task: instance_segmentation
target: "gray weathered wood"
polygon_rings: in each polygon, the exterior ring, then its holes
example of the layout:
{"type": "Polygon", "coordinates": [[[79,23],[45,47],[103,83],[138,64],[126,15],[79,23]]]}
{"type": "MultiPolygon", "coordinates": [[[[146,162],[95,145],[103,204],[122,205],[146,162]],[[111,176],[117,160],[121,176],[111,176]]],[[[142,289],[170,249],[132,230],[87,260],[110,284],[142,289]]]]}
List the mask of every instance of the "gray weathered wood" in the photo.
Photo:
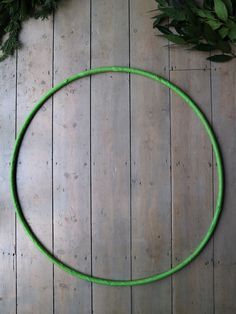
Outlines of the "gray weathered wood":
{"type": "MultiPolygon", "coordinates": [[[[138,278],[161,272],[171,267],[171,200],[170,177],[170,128],[169,105],[169,90],[155,82],[141,77],[131,76],[131,152],[132,194],[132,278],[138,278]]],[[[131,1],[131,66],[142,68],[168,77],[169,73],[168,68],[168,49],[166,41],[160,38],[153,40],[154,34],[152,27],[151,15],[148,11],[155,8],[155,3],[151,1],[143,1],[131,1]]],[[[171,278],[145,286],[132,288],[132,303],[133,313],[171,313],[171,278]]]]}
{"type": "Polygon", "coordinates": [[[0,313],[12,314],[15,313],[16,303],[16,293],[15,289],[16,273],[15,242],[15,218],[13,206],[10,198],[9,187],[9,170],[10,158],[15,136],[15,90],[16,62],[15,57],[12,57],[0,64],[0,139],[1,151],[0,174],[0,190],[1,198],[0,221],[0,313]]]}
{"type": "MultiPolygon", "coordinates": [[[[172,244],[173,252],[172,257],[174,266],[188,256],[198,244],[210,225],[213,211],[212,196],[212,155],[211,146],[206,134],[199,122],[189,107],[181,100],[179,96],[172,94],[171,108],[172,126],[171,138],[172,148],[172,181],[173,185],[172,198],[173,229],[172,236],[172,244]]],[[[212,241],[198,258],[190,265],[180,272],[173,276],[173,309],[174,313],[213,313],[213,276],[212,253],[212,241]]],[[[210,71],[175,71],[171,73],[171,80],[187,91],[189,95],[193,97],[210,119],[211,108],[210,79],[210,71]]]]}
{"type": "MultiPolygon", "coordinates": [[[[229,63],[217,65],[212,63],[212,85],[213,107],[213,123],[220,142],[223,155],[225,170],[225,181],[226,187],[225,198],[222,216],[215,235],[214,248],[214,285],[215,307],[215,313],[220,314],[222,313],[227,314],[236,313],[236,300],[235,296],[236,286],[236,253],[234,247],[236,239],[236,230],[235,223],[236,219],[235,206],[236,184],[236,165],[235,161],[236,149],[236,94],[235,90],[236,78],[236,74],[234,69],[236,64],[235,60],[229,63]]],[[[217,194],[217,181],[215,187],[215,197],[217,194]]],[[[217,179],[216,174],[215,168],[215,179],[217,179]]]]}
{"type": "MultiPolygon", "coordinates": [[[[30,127],[23,142],[20,157],[18,173],[18,180],[19,194],[25,215],[36,234],[45,245],[51,250],[52,246],[52,190],[51,183],[52,179],[51,172],[52,140],[51,135],[52,129],[51,122],[52,118],[51,101],[48,102],[35,118],[30,127]]],[[[51,87],[52,81],[52,19],[42,21],[30,20],[25,24],[21,34],[21,39],[24,46],[19,52],[18,57],[17,80],[17,129],[19,129],[29,112],[41,95],[51,87]]],[[[52,266],[44,256],[36,249],[23,230],[19,223],[17,226],[17,297],[18,309],[17,313],[52,313],[53,309],[53,280],[52,266]]]]}
{"type": "Polygon", "coordinates": [[[170,68],[173,70],[184,70],[205,69],[209,69],[210,67],[210,63],[207,59],[206,61],[207,56],[208,56],[206,52],[202,52],[193,50],[190,50],[189,47],[171,46],[170,44],[170,68]]]}
{"type": "MultiPolygon", "coordinates": [[[[92,177],[92,231],[93,275],[117,279],[130,279],[130,273],[130,193],[129,134],[129,76],[124,74],[108,74],[92,78],[91,119],[92,135],[91,133],[92,177]]],[[[92,67],[107,65],[129,65],[129,45],[128,2],[124,0],[119,1],[111,0],[100,0],[92,2],[92,67]]],[[[95,314],[116,313],[130,313],[131,300],[130,295],[130,288],[105,287],[93,285],[93,309],[95,314]]]]}
{"type": "MultiPolygon", "coordinates": [[[[53,167],[54,207],[54,247],[55,255],[68,264],[86,273],[91,273],[90,205],[90,132],[89,128],[90,120],[90,79],[86,78],[69,85],[54,96],[53,123],[53,167]]],[[[56,83],[90,66],[90,2],[73,0],[63,2],[55,16],[54,48],[54,82],[56,83]]],[[[69,275],[55,267],[55,313],[91,313],[91,285],[69,275]]]]}
{"type": "MultiPolygon", "coordinates": [[[[13,314],[18,313],[105,314],[115,313],[194,314],[232,314],[236,312],[236,256],[234,245],[236,239],[234,206],[236,174],[235,163],[236,144],[235,137],[235,91],[236,75],[233,70],[236,62],[217,65],[206,61],[206,53],[188,51],[181,47],[168,50],[167,43],[152,30],[151,10],[157,6],[152,0],[90,0],[70,0],[61,2],[53,23],[53,17],[46,21],[34,20],[27,21],[20,36],[24,45],[19,52],[17,70],[14,56],[0,64],[0,133],[1,156],[0,167],[0,314],[13,314]],[[188,92],[212,120],[222,147],[226,171],[226,191],[224,209],[215,236],[204,251],[191,265],[172,277],[147,286],[128,288],[116,288],[91,285],[68,275],[52,265],[34,246],[27,237],[18,223],[16,230],[17,242],[15,248],[15,217],[9,193],[9,161],[14,139],[16,117],[17,131],[39,97],[55,83],[90,66],[94,67],[106,65],[130,65],[159,73],[166,77],[171,73],[171,80],[188,92]],[[17,86],[17,112],[14,106],[17,86]]],[[[212,151],[203,129],[188,107],[172,94],[170,111],[168,90],[145,78],[113,73],[92,78],[88,78],[75,82],[55,95],[53,109],[51,99],[40,111],[30,127],[22,147],[18,172],[18,186],[23,208],[30,224],[43,243],[61,259],[80,270],[94,275],[120,279],[136,278],[162,271],[179,262],[193,250],[209,226],[213,212],[213,195],[217,194],[216,169],[212,170],[212,151]]]]}

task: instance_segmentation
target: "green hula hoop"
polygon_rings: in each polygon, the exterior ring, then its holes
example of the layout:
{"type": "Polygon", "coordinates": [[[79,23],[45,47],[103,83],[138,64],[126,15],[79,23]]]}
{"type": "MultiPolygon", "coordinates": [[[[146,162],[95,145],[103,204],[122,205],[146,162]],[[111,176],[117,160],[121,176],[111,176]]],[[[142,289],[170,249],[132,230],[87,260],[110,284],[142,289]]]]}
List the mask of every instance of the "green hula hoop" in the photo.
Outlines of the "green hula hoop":
{"type": "Polygon", "coordinates": [[[83,71],[72,76],[61,82],[52,88],[39,100],[34,108],[30,113],[24,123],[17,137],[14,147],[11,162],[10,176],[11,194],[14,203],[16,214],[26,233],[38,249],[53,263],[69,274],[83,280],[98,284],[112,286],[131,286],[148,284],[155,281],[160,280],[173,274],[180,270],[190,263],[193,259],[197,257],[204,248],[211,237],[215,229],[220,216],[223,203],[224,177],[223,163],[222,161],[220,149],[215,135],[212,128],[204,114],[192,99],[178,87],[169,81],[153,73],[138,69],[133,68],[112,66],[113,67],[101,67],[83,71]],[[17,163],[20,147],[27,129],[34,117],[49,97],[68,84],[78,79],[97,74],[105,73],[107,72],[119,72],[140,75],[156,81],[169,88],[183,99],[196,115],[204,127],[212,145],[217,165],[218,181],[218,192],[214,214],[212,221],[206,233],[194,251],[186,258],[181,262],[172,268],[163,272],[143,278],[131,280],[114,280],[95,277],[89,275],[81,272],[67,265],[55,257],[40,241],[36,236],[27,222],[22,210],[17,190],[16,176],[17,172],[17,163]]]}

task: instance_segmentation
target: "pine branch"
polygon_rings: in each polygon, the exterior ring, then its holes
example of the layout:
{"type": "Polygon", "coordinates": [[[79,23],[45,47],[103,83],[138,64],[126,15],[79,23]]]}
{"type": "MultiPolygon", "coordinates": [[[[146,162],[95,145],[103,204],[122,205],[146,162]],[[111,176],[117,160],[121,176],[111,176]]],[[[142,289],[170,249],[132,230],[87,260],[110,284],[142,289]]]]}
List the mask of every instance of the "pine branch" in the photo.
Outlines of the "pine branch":
{"type": "Polygon", "coordinates": [[[9,56],[14,54],[15,50],[21,46],[19,39],[19,34],[21,30],[23,22],[32,17],[38,19],[45,19],[57,9],[57,5],[60,0],[0,0],[0,62],[7,58],[9,56]]]}

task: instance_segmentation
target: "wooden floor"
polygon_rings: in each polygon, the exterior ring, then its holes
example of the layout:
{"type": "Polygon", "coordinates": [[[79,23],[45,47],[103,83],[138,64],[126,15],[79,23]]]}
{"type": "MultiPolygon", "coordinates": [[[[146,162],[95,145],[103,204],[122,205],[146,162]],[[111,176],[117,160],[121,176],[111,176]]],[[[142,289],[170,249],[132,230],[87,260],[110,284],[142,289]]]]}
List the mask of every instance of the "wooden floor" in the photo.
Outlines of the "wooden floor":
{"type": "MultiPolygon", "coordinates": [[[[67,0],[62,3],[54,18],[42,21],[29,20],[24,26],[21,35],[23,47],[15,56],[0,64],[0,252],[0,313],[37,314],[66,313],[97,314],[170,314],[236,314],[236,217],[235,206],[236,182],[236,60],[226,64],[210,64],[206,59],[206,54],[176,48],[168,49],[168,43],[152,30],[151,10],[155,8],[155,0],[67,0]],[[222,147],[226,172],[226,191],[224,209],[217,231],[204,252],[189,266],[172,277],[146,286],[129,288],[116,288],[93,285],[70,276],[51,264],[32,244],[16,221],[12,202],[9,193],[9,161],[15,137],[25,118],[41,95],[54,84],[69,76],[82,70],[105,65],[133,66],[158,73],[179,85],[195,99],[214,126],[222,147]]],[[[49,100],[36,117],[28,131],[21,150],[18,171],[18,185],[21,202],[28,221],[41,241],[62,260],[84,272],[98,276],[117,279],[138,278],[163,271],[178,263],[194,249],[207,230],[214,212],[214,197],[217,193],[216,168],[209,141],[196,118],[187,106],[167,89],[145,78],[113,73],[84,79],[66,87],[49,100]]]]}

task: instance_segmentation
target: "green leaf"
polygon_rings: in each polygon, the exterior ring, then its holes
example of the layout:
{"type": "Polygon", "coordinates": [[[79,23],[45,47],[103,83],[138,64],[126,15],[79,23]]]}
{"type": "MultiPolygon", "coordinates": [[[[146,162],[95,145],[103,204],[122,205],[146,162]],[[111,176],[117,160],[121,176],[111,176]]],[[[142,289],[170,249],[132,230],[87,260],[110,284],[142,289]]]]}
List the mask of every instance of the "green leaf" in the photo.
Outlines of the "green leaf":
{"type": "Polygon", "coordinates": [[[170,28],[161,25],[157,25],[156,27],[161,33],[166,34],[172,34],[172,32],[168,29],[170,28]]]}
{"type": "Polygon", "coordinates": [[[229,31],[228,35],[229,37],[232,41],[236,40],[236,25],[234,25],[229,31]]]}
{"type": "Polygon", "coordinates": [[[230,55],[221,54],[219,55],[214,55],[207,58],[207,60],[209,60],[213,62],[226,62],[232,60],[234,57],[230,55]]]}
{"type": "Polygon", "coordinates": [[[218,21],[220,20],[215,20],[211,19],[213,20],[207,20],[206,22],[213,30],[217,30],[221,25],[222,27],[222,22],[218,21]]]}
{"type": "Polygon", "coordinates": [[[156,15],[151,17],[151,19],[155,20],[159,20],[158,21],[162,19],[162,17],[167,18],[165,19],[169,18],[164,14],[158,14],[156,15]]]}
{"type": "Polygon", "coordinates": [[[157,3],[162,6],[168,5],[167,1],[165,0],[156,0],[157,3]]]}
{"type": "Polygon", "coordinates": [[[1,2],[5,4],[9,4],[15,1],[13,0],[2,0],[1,2]]]}
{"type": "Polygon", "coordinates": [[[213,30],[212,29],[208,24],[205,24],[203,30],[203,36],[207,41],[208,42],[212,44],[213,42],[213,44],[217,42],[217,36],[215,31],[213,30]]]}
{"type": "Polygon", "coordinates": [[[194,12],[200,17],[207,19],[213,19],[214,21],[215,17],[209,10],[200,9],[196,8],[195,10],[194,8],[194,12]]]}
{"type": "Polygon", "coordinates": [[[154,19],[155,19],[153,23],[153,27],[154,29],[157,25],[161,23],[167,18],[165,14],[160,14],[154,17],[154,19]]]}
{"type": "Polygon", "coordinates": [[[213,1],[211,0],[204,0],[203,5],[204,8],[212,10],[213,8],[213,1]]]}
{"type": "Polygon", "coordinates": [[[196,37],[202,37],[202,26],[199,22],[199,24],[195,25],[194,24],[185,26],[182,27],[183,33],[190,37],[194,39],[196,39],[196,37]]]}
{"type": "Polygon", "coordinates": [[[227,8],[223,1],[221,0],[214,0],[214,6],[215,12],[219,19],[220,19],[225,22],[228,20],[228,13],[227,8]]]}
{"type": "Polygon", "coordinates": [[[216,47],[213,45],[202,43],[201,43],[197,45],[192,48],[200,51],[212,51],[216,50],[216,47]]]}
{"type": "Polygon", "coordinates": [[[234,14],[233,13],[233,8],[232,1],[230,0],[223,0],[227,8],[230,15],[234,14]]]}
{"type": "Polygon", "coordinates": [[[178,45],[187,45],[192,49],[209,52],[217,50],[222,52],[207,58],[213,62],[225,62],[230,60],[235,57],[232,51],[232,43],[236,42],[236,15],[233,14],[236,9],[236,0],[205,0],[201,1],[193,0],[156,0],[159,10],[164,16],[169,18],[169,22],[162,23],[162,18],[158,18],[155,27],[159,29],[165,38],[178,45]]]}
{"type": "Polygon", "coordinates": [[[229,31],[230,30],[226,27],[224,26],[222,27],[218,30],[218,31],[222,39],[223,39],[228,35],[229,31]]]}
{"type": "Polygon", "coordinates": [[[229,19],[228,20],[226,23],[226,26],[230,29],[234,27],[236,24],[236,19],[235,21],[232,17],[229,19]]]}
{"type": "Polygon", "coordinates": [[[185,21],[186,19],[186,14],[185,10],[181,9],[182,10],[171,7],[167,7],[169,8],[161,8],[161,11],[171,18],[176,20],[179,21],[185,21]]]}
{"type": "Polygon", "coordinates": [[[185,44],[187,43],[183,37],[178,35],[172,34],[168,34],[164,35],[165,38],[174,43],[179,44],[185,44]]]}

